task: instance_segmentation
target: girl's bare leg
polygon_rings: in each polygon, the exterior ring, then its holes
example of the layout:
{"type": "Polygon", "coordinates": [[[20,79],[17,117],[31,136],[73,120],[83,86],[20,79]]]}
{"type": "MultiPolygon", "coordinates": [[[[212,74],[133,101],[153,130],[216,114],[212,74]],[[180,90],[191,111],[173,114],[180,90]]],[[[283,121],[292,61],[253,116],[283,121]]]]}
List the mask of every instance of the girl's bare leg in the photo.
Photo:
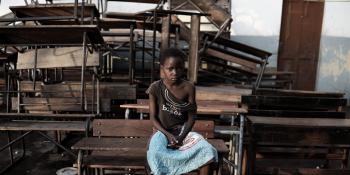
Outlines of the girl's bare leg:
{"type": "Polygon", "coordinates": [[[206,163],[206,164],[199,168],[199,175],[210,175],[212,174],[211,169],[211,163],[214,161],[212,160],[211,160],[206,163]]]}
{"type": "Polygon", "coordinates": [[[202,166],[199,170],[199,175],[209,175],[210,168],[210,164],[206,164],[208,165],[202,166]]]}

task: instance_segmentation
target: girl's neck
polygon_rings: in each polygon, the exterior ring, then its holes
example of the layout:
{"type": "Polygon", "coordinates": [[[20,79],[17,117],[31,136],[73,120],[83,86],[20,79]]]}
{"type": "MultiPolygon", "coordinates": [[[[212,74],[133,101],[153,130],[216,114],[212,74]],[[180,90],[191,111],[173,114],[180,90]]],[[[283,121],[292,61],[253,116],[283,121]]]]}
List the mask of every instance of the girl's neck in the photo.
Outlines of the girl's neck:
{"type": "Polygon", "coordinates": [[[168,87],[172,87],[180,85],[182,81],[182,79],[178,79],[177,81],[168,80],[166,79],[162,79],[163,83],[167,85],[168,87]]]}

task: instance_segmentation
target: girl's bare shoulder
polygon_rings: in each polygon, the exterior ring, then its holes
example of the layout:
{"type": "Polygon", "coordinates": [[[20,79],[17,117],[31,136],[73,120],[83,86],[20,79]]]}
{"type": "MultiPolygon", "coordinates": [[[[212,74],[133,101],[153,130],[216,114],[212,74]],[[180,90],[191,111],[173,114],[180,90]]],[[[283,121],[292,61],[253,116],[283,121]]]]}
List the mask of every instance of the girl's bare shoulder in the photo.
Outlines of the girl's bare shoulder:
{"type": "Polygon", "coordinates": [[[195,89],[195,86],[193,82],[187,80],[183,80],[183,83],[182,83],[185,90],[187,90],[191,91],[195,89]]]}

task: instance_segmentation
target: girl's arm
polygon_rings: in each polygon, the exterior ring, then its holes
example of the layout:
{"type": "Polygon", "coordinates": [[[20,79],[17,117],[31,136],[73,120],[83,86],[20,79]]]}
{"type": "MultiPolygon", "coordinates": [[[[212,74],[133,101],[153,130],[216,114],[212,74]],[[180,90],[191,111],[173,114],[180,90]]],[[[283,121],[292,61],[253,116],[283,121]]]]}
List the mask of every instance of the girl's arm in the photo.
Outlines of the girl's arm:
{"type": "Polygon", "coordinates": [[[174,135],[173,135],[164,129],[164,128],[157,119],[156,117],[157,111],[157,103],[155,95],[149,94],[149,106],[150,120],[152,121],[153,125],[156,129],[160,131],[167,137],[169,144],[173,145],[177,143],[177,141],[174,135]]]}
{"type": "MultiPolygon", "coordinates": [[[[188,119],[184,125],[184,129],[181,135],[177,137],[179,138],[177,139],[180,145],[181,143],[181,146],[183,141],[187,135],[192,129],[193,125],[194,125],[195,121],[194,119],[197,113],[195,108],[195,110],[188,111],[188,119]]],[[[188,102],[191,104],[196,104],[195,99],[195,87],[192,83],[191,86],[189,88],[189,93],[188,102]]]]}

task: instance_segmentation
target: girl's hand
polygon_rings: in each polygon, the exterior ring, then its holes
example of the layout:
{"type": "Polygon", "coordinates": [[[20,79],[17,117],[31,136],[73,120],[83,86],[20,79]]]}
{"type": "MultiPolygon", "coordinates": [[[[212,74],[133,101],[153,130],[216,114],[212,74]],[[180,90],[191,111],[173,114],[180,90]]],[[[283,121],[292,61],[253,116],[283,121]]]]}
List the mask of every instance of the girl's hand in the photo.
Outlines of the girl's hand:
{"type": "Polygon", "coordinates": [[[178,142],[176,138],[174,137],[176,136],[174,136],[170,134],[170,135],[167,136],[168,141],[168,145],[176,145],[178,142]]]}

